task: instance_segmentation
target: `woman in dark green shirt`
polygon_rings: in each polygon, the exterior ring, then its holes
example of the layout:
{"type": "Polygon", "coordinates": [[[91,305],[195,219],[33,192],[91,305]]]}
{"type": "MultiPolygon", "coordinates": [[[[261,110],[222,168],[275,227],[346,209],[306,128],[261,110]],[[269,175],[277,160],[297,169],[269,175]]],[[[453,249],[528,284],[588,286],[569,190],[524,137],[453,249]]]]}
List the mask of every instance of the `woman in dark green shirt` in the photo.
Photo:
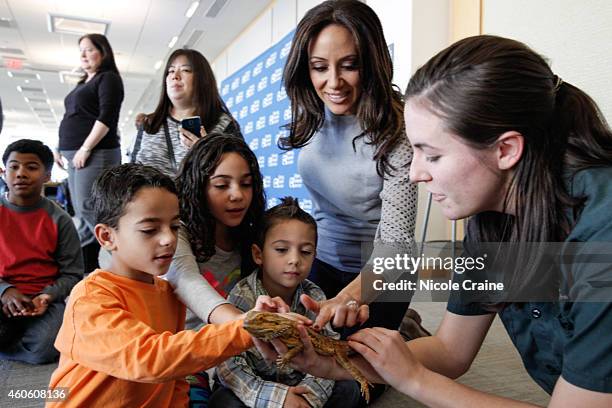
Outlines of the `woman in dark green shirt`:
{"type": "MultiPolygon", "coordinates": [[[[551,395],[550,407],[612,407],[612,244],[612,134],[593,100],[579,89],[557,77],[542,57],[518,41],[492,36],[480,36],[463,39],[440,52],[414,74],[407,88],[405,114],[407,135],[415,151],[410,171],[411,181],[422,182],[450,220],[471,217],[465,242],[468,255],[489,243],[498,243],[503,250],[515,244],[522,250],[536,243],[542,248],[558,247],[544,262],[535,254],[535,262],[520,262],[518,257],[512,258],[513,275],[503,277],[511,296],[502,302],[475,302],[464,289],[452,292],[447,311],[436,335],[404,343],[397,332],[380,328],[364,329],[349,338],[351,346],[363,356],[354,360],[374,382],[383,381],[428,406],[503,407],[517,406],[521,403],[482,392],[453,381],[468,370],[498,312],[531,377],[551,395]],[[542,289],[530,298],[515,300],[537,285],[542,289]],[[597,259],[588,254],[596,246],[601,251],[597,259]],[[558,260],[560,267],[551,267],[550,259],[558,260]],[[566,261],[572,250],[575,257],[573,262],[566,261]]],[[[350,378],[332,359],[317,356],[308,345],[304,354],[295,361],[299,368],[319,377],[350,378]]]]}

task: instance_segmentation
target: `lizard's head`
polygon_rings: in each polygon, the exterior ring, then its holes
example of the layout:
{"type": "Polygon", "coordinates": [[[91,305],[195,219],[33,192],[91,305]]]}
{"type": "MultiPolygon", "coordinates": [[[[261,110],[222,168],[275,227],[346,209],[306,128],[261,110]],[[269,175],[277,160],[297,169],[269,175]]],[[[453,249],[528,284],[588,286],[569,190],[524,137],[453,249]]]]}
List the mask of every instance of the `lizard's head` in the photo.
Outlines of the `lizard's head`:
{"type": "Polygon", "coordinates": [[[244,329],[246,330],[254,336],[263,339],[271,339],[280,336],[292,324],[291,320],[286,318],[279,314],[275,313],[254,311],[253,310],[248,312],[244,320],[243,325],[244,329]]]}

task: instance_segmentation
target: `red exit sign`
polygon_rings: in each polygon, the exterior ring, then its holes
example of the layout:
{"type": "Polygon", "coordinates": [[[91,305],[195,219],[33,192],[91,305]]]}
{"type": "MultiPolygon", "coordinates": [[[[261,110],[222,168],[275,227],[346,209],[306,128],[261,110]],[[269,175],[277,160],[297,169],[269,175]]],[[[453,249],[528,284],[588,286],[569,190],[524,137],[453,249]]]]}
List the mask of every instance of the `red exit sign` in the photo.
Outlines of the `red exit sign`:
{"type": "Polygon", "coordinates": [[[2,60],[4,60],[4,66],[8,68],[14,70],[21,70],[23,67],[23,60],[14,58],[6,58],[6,57],[2,60]]]}

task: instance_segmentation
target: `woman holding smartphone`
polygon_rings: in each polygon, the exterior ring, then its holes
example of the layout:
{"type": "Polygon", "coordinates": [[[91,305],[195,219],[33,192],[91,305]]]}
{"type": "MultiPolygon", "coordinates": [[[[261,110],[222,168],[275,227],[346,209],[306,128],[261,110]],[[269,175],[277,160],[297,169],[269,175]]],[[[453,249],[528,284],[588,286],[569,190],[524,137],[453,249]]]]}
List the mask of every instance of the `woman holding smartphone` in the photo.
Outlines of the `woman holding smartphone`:
{"type": "Polygon", "coordinates": [[[212,68],[204,56],[196,50],[188,49],[178,49],[171,54],[167,62],[163,75],[162,88],[158,104],[154,112],[144,116],[142,127],[137,136],[132,155],[134,161],[155,167],[173,177],[177,174],[179,165],[192,145],[200,138],[213,131],[234,135],[242,138],[238,124],[231,116],[219,94],[212,68]],[[198,136],[181,126],[181,121],[195,116],[200,118],[201,127],[198,136]]]}

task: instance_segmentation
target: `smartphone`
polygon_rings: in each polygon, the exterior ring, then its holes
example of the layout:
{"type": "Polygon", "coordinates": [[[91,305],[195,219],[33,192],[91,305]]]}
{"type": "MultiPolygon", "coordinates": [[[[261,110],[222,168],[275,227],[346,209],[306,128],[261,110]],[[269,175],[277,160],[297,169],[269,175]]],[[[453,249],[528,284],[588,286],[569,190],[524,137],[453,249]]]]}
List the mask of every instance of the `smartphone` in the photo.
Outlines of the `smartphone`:
{"type": "Polygon", "coordinates": [[[181,127],[185,129],[193,134],[197,137],[201,137],[200,129],[201,127],[201,120],[199,116],[195,116],[191,117],[185,118],[181,120],[181,127]]]}

